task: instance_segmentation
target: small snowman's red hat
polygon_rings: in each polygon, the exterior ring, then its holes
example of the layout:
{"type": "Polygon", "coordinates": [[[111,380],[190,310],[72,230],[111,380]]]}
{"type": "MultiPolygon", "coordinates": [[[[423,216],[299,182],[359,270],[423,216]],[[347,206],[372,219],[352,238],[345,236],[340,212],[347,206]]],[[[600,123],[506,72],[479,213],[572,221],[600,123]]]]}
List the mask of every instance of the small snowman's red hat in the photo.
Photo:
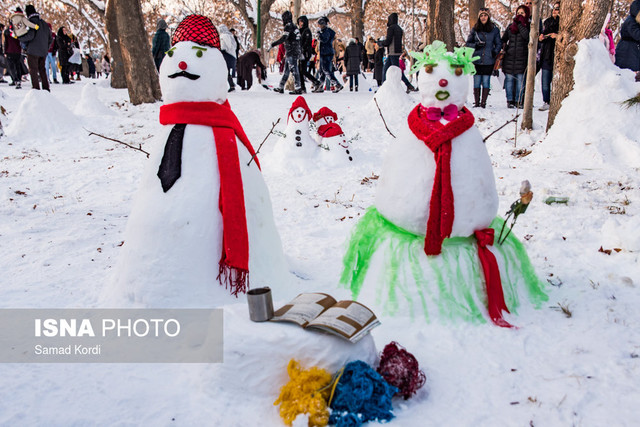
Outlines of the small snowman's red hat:
{"type": "Polygon", "coordinates": [[[288,121],[293,111],[298,108],[302,108],[304,109],[306,113],[305,117],[308,117],[309,120],[313,119],[312,118],[312,113],[306,102],[306,101],[303,96],[298,96],[291,106],[287,120],[288,121]]]}
{"type": "Polygon", "coordinates": [[[186,17],[182,20],[176,29],[172,37],[171,44],[172,46],[179,42],[190,41],[202,45],[220,49],[220,39],[218,31],[210,19],[204,16],[194,14],[186,17]]]}
{"type": "Polygon", "coordinates": [[[333,117],[336,122],[338,118],[336,113],[326,107],[321,107],[313,116],[313,121],[317,121],[325,117],[333,117]]]}

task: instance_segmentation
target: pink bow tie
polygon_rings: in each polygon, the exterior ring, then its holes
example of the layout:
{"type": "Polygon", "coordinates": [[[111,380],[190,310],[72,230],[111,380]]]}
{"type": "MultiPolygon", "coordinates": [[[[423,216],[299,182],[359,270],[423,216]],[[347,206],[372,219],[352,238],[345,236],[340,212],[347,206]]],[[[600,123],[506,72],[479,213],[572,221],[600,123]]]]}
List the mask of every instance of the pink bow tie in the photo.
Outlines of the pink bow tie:
{"type": "Polygon", "coordinates": [[[435,107],[423,108],[426,112],[426,116],[427,120],[434,121],[440,121],[441,117],[448,121],[455,120],[459,114],[457,106],[453,104],[451,104],[442,109],[435,107]]]}

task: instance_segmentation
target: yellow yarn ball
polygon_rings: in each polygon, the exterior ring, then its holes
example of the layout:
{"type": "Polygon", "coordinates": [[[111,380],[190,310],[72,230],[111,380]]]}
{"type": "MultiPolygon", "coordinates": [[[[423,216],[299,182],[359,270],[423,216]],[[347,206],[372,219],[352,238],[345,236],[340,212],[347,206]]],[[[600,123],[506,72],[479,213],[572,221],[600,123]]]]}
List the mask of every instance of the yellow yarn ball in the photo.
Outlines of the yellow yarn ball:
{"type": "Polygon", "coordinates": [[[302,369],[299,363],[292,358],[289,362],[287,369],[290,381],[281,388],[280,394],[274,405],[280,404],[279,412],[286,425],[291,425],[298,415],[304,413],[309,414],[308,427],[323,427],[328,424],[329,416],[329,412],[325,398],[326,391],[322,390],[331,383],[332,377],[328,371],[317,367],[313,367],[307,370],[302,369]]]}

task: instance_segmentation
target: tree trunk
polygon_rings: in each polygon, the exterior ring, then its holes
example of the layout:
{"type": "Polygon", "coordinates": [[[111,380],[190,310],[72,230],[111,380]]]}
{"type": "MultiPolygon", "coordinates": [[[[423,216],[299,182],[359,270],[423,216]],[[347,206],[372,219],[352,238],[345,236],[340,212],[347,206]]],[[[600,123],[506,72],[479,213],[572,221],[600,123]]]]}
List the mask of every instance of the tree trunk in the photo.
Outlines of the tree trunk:
{"type": "Polygon", "coordinates": [[[469,28],[473,28],[476,23],[477,22],[480,8],[484,7],[485,5],[485,1],[483,0],[469,0],[469,28]]]}
{"type": "Polygon", "coordinates": [[[455,45],[454,18],[454,10],[455,0],[429,0],[428,7],[428,22],[427,43],[429,44],[436,40],[443,41],[449,50],[452,50],[455,45]]]}
{"type": "Polygon", "coordinates": [[[357,38],[364,43],[364,11],[361,0],[354,0],[350,2],[350,8],[351,34],[353,38],[357,38]]]}
{"type": "Polygon", "coordinates": [[[540,12],[542,0],[533,0],[532,5],[532,17],[530,27],[530,33],[528,47],[528,61],[526,77],[526,88],[524,100],[523,117],[521,129],[533,130],[533,102],[535,85],[536,69],[536,57],[538,45],[539,28],[540,12]]]}
{"type": "Polygon", "coordinates": [[[127,88],[120,45],[120,40],[118,34],[115,6],[115,0],[108,0],[106,5],[105,20],[105,24],[109,42],[109,52],[111,60],[111,87],[120,89],[127,88]]]}
{"type": "Polygon", "coordinates": [[[297,22],[297,19],[300,17],[301,13],[301,0],[293,0],[293,10],[292,14],[293,16],[294,22],[297,22]]]}
{"type": "Polygon", "coordinates": [[[140,2],[139,0],[114,0],[116,8],[116,18],[125,77],[131,103],[135,105],[143,103],[152,103],[161,98],[161,94],[158,75],[156,70],[144,25],[140,2]]]}
{"type": "Polygon", "coordinates": [[[547,125],[547,131],[550,129],[561,106],[562,102],[573,88],[574,84],[573,74],[575,63],[574,57],[578,50],[577,43],[582,39],[596,37],[600,32],[606,16],[613,0],[562,0],[560,8],[560,32],[556,42],[550,107],[547,125]]]}

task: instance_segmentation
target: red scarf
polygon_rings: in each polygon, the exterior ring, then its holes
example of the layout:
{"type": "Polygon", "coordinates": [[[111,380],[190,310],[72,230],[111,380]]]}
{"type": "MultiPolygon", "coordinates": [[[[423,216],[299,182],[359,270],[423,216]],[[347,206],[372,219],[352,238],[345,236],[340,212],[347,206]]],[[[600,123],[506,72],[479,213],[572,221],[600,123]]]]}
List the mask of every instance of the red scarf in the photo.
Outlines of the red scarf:
{"type": "Polygon", "coordinates": [[[494,244],[494,229],[490,228],[482,230],[478,230],[474,232],[478,246],[478,253],[485,278],[486,286],[488,312],[494,324],[503,327],[514,327],[502,317],[502,311],[509,312],[505,302],[498,264],[494,255],[487,247],[494,244]]]}
{"type": "Polygon", "coordinates": [[[441,246],[444,239],[450,236],[454,219],[454,199],[451,184],[451,170],[450,165],[452,139],[460,135],[473,126],[474,122],[474,117],[470,111],[464,107],[457,118],[444,125],[438,121],[427,120],[425,112],[419,104],[411,112],[408,117],[408,124],[414,135],[425,143],[434,153],[436,168],[431,198],[425,241],[425,254],[430,255],[437,255],[441,253],[441,246]]]}
{"type": "MultiPolygon", "coordinates": [[[[256,155],[240,123],[226,100],[223,105],[213,102],[181,102],[160,106],[160,123],[164,125],[175,124],[191,124],[212,126],[216,148],[220,180],[219,208],[223,218],[223,240],[222,255],[219,261],[219,271],[218,280],[237,297],[238,293],[245,293],[248,285],[249,261],[249,245],[243,187],[236,137],[240,139],[251,155],[256,155]]],[[[256,164],[260,167],[257,157],[255,157],[256,164]]]]}

